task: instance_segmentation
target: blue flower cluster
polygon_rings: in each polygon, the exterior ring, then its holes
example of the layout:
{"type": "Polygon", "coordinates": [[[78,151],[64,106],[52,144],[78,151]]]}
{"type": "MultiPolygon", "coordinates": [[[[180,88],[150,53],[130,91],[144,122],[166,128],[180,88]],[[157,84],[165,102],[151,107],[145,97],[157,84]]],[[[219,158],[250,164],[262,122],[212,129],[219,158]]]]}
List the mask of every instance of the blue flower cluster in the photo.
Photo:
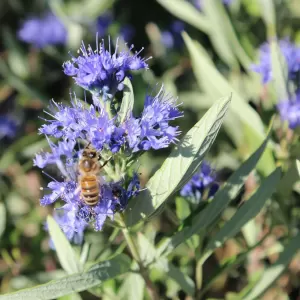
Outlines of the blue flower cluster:
{"type": "Polygon", "coordinates": [[[10,138],[14,138],[17,132],[18,122],[13,118],[8,115],[0,115],[0,140],[5,137],[10,138]]]}
{"type": "MultiPolygon", "coordinates": [[[[279,99],[280,101],[278,105],[277,104],[277,109],[283,121],[287,121],[291,129],[294,129],[300,125],[300,84],[299,80],[300,70],[300,48],[294,44],[288,39],[284,39],[279,41],[279,46],[287,67],[287,80],[293,82],[293,84],[288,84],[289,88],[294,87],[294,90],[289,90],[289,99],[279,99]]],[[[271,51],[269,43],[264,43],[260,48],[260,60],[258,64],[251,66],[251,69],[261,75],[263,84],[266,84],[271,81],[272,77],[271,51]]]]}
{"type": "Polygon", "coordinates": [[[22,26],[18,32],[18,36],[20,40],[30,44],[37,48],[43,48],[50,45],[65,44],[67,37],[67,31],[63,23],[54,15],[50,11],[41,17],[33,17],[29,19],[25,20],[22,26]]]}
{"type": "Polygon", "coordinates": [[[184,23],[178,20],[172,22],[169,30],[162,31],[161,36],[162,43],[164,44],[167,49],[175,48],[180,49],[184,44],[184,42],[182,38],[181,33],[184,29],[185,26],[184,23]]]}
{"type": "Polygon", "coordinates": [[[94,93],[95,87],[106,87],[106,93],[113,96],[116,85],[120,85],[127,75],[127,71],[146,67],[145,59],[140,58],[136,53],[132,55],[128,52],[112,53],[103,49],[105,44],[101,43],[100,49],[95,52],[83,50],[84,55],[64,64],[65,72],[76,74],[75,80],[87,83],[84,87],[92,94],[92,104],[78,99],[73,94],[69,105],[51,101],[48,114],[50,118],[44,119],[45,123],[38,131],[46,136],[51,151],[37,153],[33,164],[42,169],[50,165],[56,165],[63,179],[58,181],[53,177],[47,188],[48,192],[41,198],[41,205],[51,205],[59,200],[63,202],[63,206],[55,210],[55,218],[68,238],[74,242],[81,242],[83,238],[83,233],[88,225],[92,225],[95,230],[101,230],[106,219],[113,218],[114,214],[125,209],[130,198],[134,197],[139,193],[140,185],[138,176],[134,173],[132,177],[128,177],[127,167],[140,155],[147,150],[164,148],[177,141],[177,137],[180,133],[179,128],[170,124],[174,120],[182,116],[175,99],[166,94],[163,87],[154,95],[146,95],[143,110],[139,117],[135,117],[132,112],[128,112],[127,117],[120,117],[120,108],[111,108],[103,94],[94,93]],[[88,145],[99,153],[100,166],[109,161],[105,167],[103,174],[98,174],[99,201],[92,206],[85,203],[81,197],[81,186],[79,182],[80,171],[78,165],[84,149],[88,145]]]}
{"type": "MultiPolygon", "coordinates": [[[[289,79],[295,79],[298,72],[299,74],[300,66],[300,48],[295,45],[288,40],[290,39],[285,39],[280,41],[279,42],[279,46],[287,66],[289,79]]],[[[269,43],[264,43],[260,48],[260,59],[259,63],[251,66],[252,70],[260,74],[262,78],[262,82],[265,84],[269,82],[272,78],[271,55],[271,51],[269,43]]]]}
{"type": "Polygon", "coordinates": [[[65,74],[73,77],[76,83],[83,88],[97,95],[101,95],[104,100],[112,99],[117,91],[122,91],[124,86],[123,83],[125,77],[130,75],[130,71],[149,68],[146,62],[147,59],[143,59],[139,55],[142,50],[132,55],[130,51],[134,49],[132,45],[129,50],[125,50],[118,52],[118,41],[116,44],[116,48],[114,53],[111,52],[111,46],[109,41],[108,50],[106,48],[103,40],[98,48],[98,42],[97,45],[97,49],[93,50],[91,46],[86,47],[82,43],[81,50],[81,55],[77,57],[72,57],[71,61],[67,61],[63,66],[65,74]]]}
{"type": "Polygon", "coordinates": [[[208,198],[213,196],[217,191],[219,186],[216,182],[216,175],[214,171],[211,167],[209,163],[205,161],[203,161],[200,167],[198,172],[196,172],[188,183],[184,185],[180,192],[181,196],[186,198],[193,203],[198,204],[203,197],[205,191],[208,191],[208,198]]]}
{"type": "Polygon", "coordinates": [[[300,125],[300,92],[298,89],[298,91],[295,95],[290,98],[292,99],[285,99],[285,100],[278,103],[277,106],[281,119],[288,122],[290,129],[294,129],[300,125]]]}

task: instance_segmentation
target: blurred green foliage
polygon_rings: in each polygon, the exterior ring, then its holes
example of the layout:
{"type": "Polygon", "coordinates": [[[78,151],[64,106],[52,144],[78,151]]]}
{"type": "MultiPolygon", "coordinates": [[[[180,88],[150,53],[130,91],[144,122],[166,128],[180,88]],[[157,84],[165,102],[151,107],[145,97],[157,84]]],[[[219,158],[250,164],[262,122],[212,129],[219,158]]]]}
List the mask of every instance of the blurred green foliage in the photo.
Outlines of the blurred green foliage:
{"type": "MultiPolygon", "coordinates": [[[[196,10],[191,1],[175,0],[142,1],[136,0],[66,0],[38,1],[6,0],[0,2],[0,116],[11,115],[17,120],[17,131],[13,138],[3,137],[0,142],[0,252],[1,294],[45,284],[10,296],[0,296],[0,299],[54,299],[156,299],[297,299],[300,295],[300,264],[299,247],[300,204],[299,157],[299,137],[297,132],[291,133],[278,117],[274,104],[287,94],[285,72],[276,41],[272,45],[272,63],[275,80],[265,87],[261,84],[259,76],[248,69],[257,59],[257,49],[260,44],[275,37],[289,36],[298,43],[300,38],[300,0],[233,0],[231,6],[225,6],[219,0],[202,0],[205,4],[203,11],[196,10]],[[82,99],[85,94],[62,73],[62,63],[70,58],[69,51],[75,54],[82,40],[87,44],[95,44],[95,19],[108,11],[112,12],[113,20],[106,32],[114,42],[124,26],[130,24],[135,32],[131,42],[138,48],[145,47],[144,56],[151,56],[150,69],[144,74],[138,74],[132,83],[137,110],[141,110],[146,91],[162,81],[168,91],[179,98],[186,115],[178,124],[196,151],[193,157],[186,158],[180,145],[174,150],[161,150],[158,154],[150,153],[140,159],[141,182],[149,188],[129,206],[124,219],[117,219],[119,225],[109,223],[102,232],[87,231],[83,246],[70,246],[55,222],[48,217],[50,232],[57,252],[49,248],[49,235],[44,229],[47,216],[53,211],[39,205],[40,187],[47,185],[47,179],[32,164],[32,159],[39,150],[47,147],[47,143],[37,132],[50,99],[69,102],[70,87],[82,99]],[[26,17],[50,10],[63,21],[68,31],[67,45],[37,49],[18,40],[17,31],[26,17]],[[179,187],[188,180],[194,170],[201,162],[205,154],[218,171],[218,180],[223,187],[211,202],[203,202],[197,207],[175,194],[179,187]],[[181,48],[167,48],[161,34],[169,28],[172,22],[179,19],[185,22],[181,48]],[[171,154],[158,173],[151,177],[169,154],[171,154]],[[136,247],[140,260],[138,265],[132,247],[136,247]],[[228,100],[232,97],[230,108],[225,118],[228,100]],[[132,237],[136,245],[129,245],[132,237]],[[162,192],[167,185],[168,192],[162,192]]],[[[128,107],[133,93],[128,93],[128,107]]]]}

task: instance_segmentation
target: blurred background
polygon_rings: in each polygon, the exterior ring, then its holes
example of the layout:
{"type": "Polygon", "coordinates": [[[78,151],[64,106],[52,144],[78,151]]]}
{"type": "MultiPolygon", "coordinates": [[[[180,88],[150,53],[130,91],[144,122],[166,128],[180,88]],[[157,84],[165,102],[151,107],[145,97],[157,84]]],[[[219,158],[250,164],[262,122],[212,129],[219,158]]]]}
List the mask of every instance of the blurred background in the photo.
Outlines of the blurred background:
{"type": "MultiPolygon", "coordinates": [[[[264,1],[252,0],[212,1],[213,5],[204,8],[201,0],[180,1],[186,4],[183,8],[168,1],[110,0],[1,0],[0,5],[0,218],[0,292],[4,293],[42,283],[58,277],[62,274],[54,252],[49,246],[49,238],[44,226],[47,214],[52,214],[52,209],[39,206],[40,188],[46,186],[49,179],[33,166],[32,159],[37,152],[47,148],[47,142],[38,132],[51,98],[61,102],[70,102],[70,90],[83,98],[83,92],[62,70],[62,64],[76,54],[82,41],[95,47],[97,31],[100,39],[111,39],[114,44],[118,36],[120,43],[134,44],[136,51],[144,47],[142,55],[153,58],[148,61],[150,70],[134,75],[133,85],[136,102],[136,115],[142,110],[145,94],[159,84],[164,83],[166,90],[179,99],[186,117],[178,122],[183,133],[192,127],[219,97],[228,95],[228,86],[234,97],[236,93],[257,112],[262,126],[266,129],[276,109],[274,105],[276,94],[274,85],[265,85],[251,66],[260,60],[258,48],[277,33],[279,39],[288,38],[296,44],[300,41],[300,0],[284,0],[264,1]],[[199,42],[198,49],[214,68],[193,68],[197,63],[187,48],[181,34],[185,30],[191,38],[199,42]],[[213,76],[221,76],[221,86],[213,76]]],[[[206,298],[230,299],[255,283],[255,275],[276,260],[280,251],[280,238],[293,227],[299,226],[299,193],[291,188],[294,179],[282,190],[291,192],[284,197],[287,220],[276,219],[276,214],[260,214],[255,223],[256,236],[269,235],[249,257],[234,268],[221,274],[209,287],[206,298]]],[[[207,159],[217,171],[219,184],[223,183],[249,154],[255,150],[260,142],[245,126],[240,126],[233,113],[226,121],[207,159]]],[[[299,145],[287,155],[284,146],[280,144],[279,150],[264,156],[257,173],[249,178],[242,194],[223,215],[224,221],[256,188],[261,176],[265,175],[279,162],[284,161],[284,170],[296,173],[290,162],[298,155],[299,145]]],[[[261,299],[300,299],[299,286],[300,263],[299,256],[294,259],[289,268],[272,289],[261,299]]],[[[190,204],[183,200],[170,202],[162,214],[147,225],[146,232],[154,230],[157,238],[173,231],[178,221],[188,213],[190,204]]],[[[114,230],[108,226],[101,233],[87,232],[85,239],[91,246],[90,259],[103,259],[115,251],[122,251],[125,247],[121,237],[113,242],[108,249],[104,247],[114,230]]],[[[191,299],[178,283],[162,274],[153,272],[151,278],[158,286],[162,299],[191,299]]],[[[206,272],[207,276],[223,261],[239,254],[243,246],[238,239],[231,239],[207,261],[206,272]]],[[[169,149],[148,154],[141,159],[139,170],[143,184],[156,171],[169,153],[169,149]]],[[[188,274],[194,271],[194,252],[181,245],[172,255],[174,263],[188,274]]],[[[92,294],[82,293],[82,299],[96,299],[100,295],[105,299],[119,299],[111,294],[117,289],[118,281],[110,280],[92,294]]],[[[274,126],[277,131],[282,126],[277,115],[274,126]]],[[[278,141],[280,135],[274,134],[274,141],[278,141]]],[[[68,296],[60,299],[73,299],[68,296]]]]}

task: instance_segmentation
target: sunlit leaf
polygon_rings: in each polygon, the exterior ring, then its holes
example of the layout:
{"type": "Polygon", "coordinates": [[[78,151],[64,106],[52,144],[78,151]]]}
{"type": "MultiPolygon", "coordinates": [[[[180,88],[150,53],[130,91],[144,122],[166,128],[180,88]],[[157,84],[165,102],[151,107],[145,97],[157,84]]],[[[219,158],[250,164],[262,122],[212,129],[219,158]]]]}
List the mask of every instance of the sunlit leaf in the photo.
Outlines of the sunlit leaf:
{"type": "Polygon", "coordinates": [[[21,299],[28,300],[38,299],[43,300],[49,300],[76,292],[87,290],[89,288],[99,285],[104,281],[125,273],[130,269],[130,261],[128,257],[124,255],[120,255],[110,260],[93,265],[88,271],[81,273],[72,275],[56,280],[51,281],[48,283],[31,288],[22,290],[17,292],[0,296],[0,300],[17,300],[21,299]]]}
{"type": "Polygon", "coordinates": [[[202,31],[207,32],[209,31],[209,25],[208,18],[202,13],[196,10],[194,6],[190,3],[188,1],[178,0],[157,0],[157,2],[158,2],[178,18],[197,28],[202,31]]]}
{"type": "Polygon", "coordinates": [[[186,135],[175,148],[159,170],[155,173],[146,185],[147,189],[141,193],[138,197],[132,200],[126,210],[125,216],[127,225],[132,225],[145,218],[156,211],[167,199],[174,192],[187,181],[188,181],[201,163],[206,153],[210,148],[216,137],[221,125],[229,105],[231,97],[225,97],[216,102],[203,117],[186,135]]]}
{"type": "Polygon", "coordinates": [[[245,181],[250,173],[255,167],[262,155],[267,145],[269,137],[268,135],[267,137],[259,148],[251,155],[249,159],[242,164],[231,176],[223,188],[217,192],[212,202],[199,213],[192,218],[191,225],[184,228],[183,230],[176,233],[170,238],[165,239],[160,245],[158,251],[162,254],[167,255],[173,251],[173,249],[190,238],[194,234],[206,228],[212,224],[221,214],[228,205],[238,194],[243,186],[245,181]]]}
{"type": "Polygon", "coordinates": [[[131,115],[134,103],[134,94],[131,82],[128,77],[126,77],[123,83],[124,83],[124,91],[123,89],[124,95],[121,104],[120,110],[118,114],[119,114],[119,122],[122,123],[131,115]]]}
{"type": "Polygon", "coordinates": [[[2,203],[0,203],[0,240],[2,236],[2,235],[4,232],[6,225],[6,212],[5,205],[2,203]]]}
{"type": "Polygon", "coordinates": [[[73,249],[71,245],[62,231],[59,226],[53,218],[52,216],[48,216],[47,221],[49,232],[54,245],[60,263],[64,270],[69,274],[80,273],[78,272],[82,271],[82,267],[80,266],[79,259],[73,249]]]}

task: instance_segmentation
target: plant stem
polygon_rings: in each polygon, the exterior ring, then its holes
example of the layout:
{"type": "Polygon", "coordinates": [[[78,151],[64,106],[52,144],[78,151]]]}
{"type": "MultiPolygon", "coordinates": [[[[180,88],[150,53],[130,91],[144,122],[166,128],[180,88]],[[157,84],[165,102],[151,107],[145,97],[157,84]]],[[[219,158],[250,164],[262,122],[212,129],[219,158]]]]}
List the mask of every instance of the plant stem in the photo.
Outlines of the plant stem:
{"type": "Polygon", "coordinates": [[[121,219],[122,231],[124,236],[127,243],[127,245],[134,259],[138,264],[140,269],[140,274],[143,278],[146,284],[147,289],[150,297],[153,300],[158,300],[160,299],[158,295],[155,287],[148,275],[148,271],[144,266],[136,244],[128,229],[125,224],[124,220],[123,215],[120,215],[121,219]]]}

